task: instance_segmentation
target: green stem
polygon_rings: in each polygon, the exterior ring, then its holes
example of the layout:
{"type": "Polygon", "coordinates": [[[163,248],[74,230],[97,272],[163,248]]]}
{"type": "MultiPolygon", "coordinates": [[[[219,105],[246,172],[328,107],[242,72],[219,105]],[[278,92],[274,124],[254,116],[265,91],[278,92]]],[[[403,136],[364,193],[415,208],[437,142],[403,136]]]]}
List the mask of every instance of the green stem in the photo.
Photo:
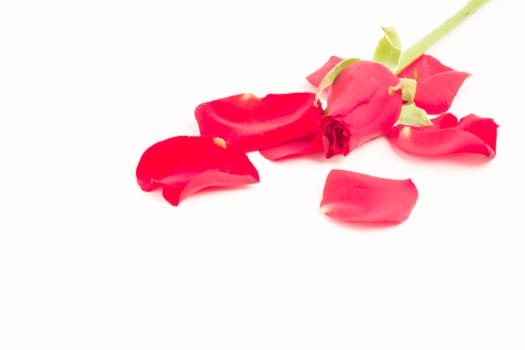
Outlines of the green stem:
{"type": "Polygon", "coordinates": [[[433,45],[446,35],[482,6],[490,0],[472,0],[468,3],[451,17],[406,50],[402,55],[398,66],[395,72],[396,74],[400,72],[424,53],[433,45]]]}

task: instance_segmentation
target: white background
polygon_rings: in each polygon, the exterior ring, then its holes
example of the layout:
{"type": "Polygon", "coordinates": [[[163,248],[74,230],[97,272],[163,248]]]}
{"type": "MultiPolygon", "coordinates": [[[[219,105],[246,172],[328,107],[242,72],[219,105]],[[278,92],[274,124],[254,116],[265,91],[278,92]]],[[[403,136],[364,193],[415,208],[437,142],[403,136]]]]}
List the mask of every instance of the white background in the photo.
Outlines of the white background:
{"type": "Polygon", "coordinates": [[[172,207],[157,193],[143,193],[136,184],[134,171],[140,155],[150,145],[170,136],[199,133],[192,113],[197,103],[248,91],[258,95],[309,90],[304,78],[332,55],[370,59],[383,25],[395,25],[406,48],[462,6],[465,1],[289,1],[281,0],[241,1],[20,1],[1,1],[0,12],[0,349],[27,349],[507,349],[525,349],[525,226],[523,222],[524,80],[522,51],[524,2],[507,0],[492,1],[429,51],[447,65],[473,74],[464,84],[451,109],[460,117],[469,113],[494,118],[499,125],[497,157],[490,161],[477,157],[422,159],[401,154],[380,138],[354,151],[347,157],[323,161],[302,158],[273,164],[255,153],[248,155],[260,172],[261,183],[236,190],[204,193],[184,200],[179,207],[172,207]],[[324,179],[331,168],[347,169],[390,178],[412,178],[421,195],[409,219],[399,226],[379,228],[339,224],[320,214],[319,205],[324,179]]]}

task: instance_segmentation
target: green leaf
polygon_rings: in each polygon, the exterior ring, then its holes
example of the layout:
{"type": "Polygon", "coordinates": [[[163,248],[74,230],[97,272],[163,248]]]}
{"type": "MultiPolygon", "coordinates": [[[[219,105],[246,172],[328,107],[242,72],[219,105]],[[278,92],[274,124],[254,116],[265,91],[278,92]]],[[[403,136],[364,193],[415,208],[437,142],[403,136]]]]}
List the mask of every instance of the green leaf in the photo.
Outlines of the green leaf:
{"type": "Polygon", "coordinates": [[[400,124],[414,126],[428,126],[432,125],[432,123],[424,110],[418,107],[413,103],[409,104],[404,104],[402,108],[400,116],[398,120],[399,125],[400,124]]]}
{"type": "Polygon", "coordinates": [[[395,70],[399,63],[401,55],[401,43],[399,38],[394,28],[392,27],[381,27],[384,33],[384,37],[379,41],[377,46],[373,57],[373,61],[380,63],[384,65],[393,71],[395,70]]]}
{"type": "Polygon", "coordinates": [[[324,77],[320,83],[317,90],[314,101],[314,105],[317,105],[320,96],[323,90],[332,84],[339,74],[347,67],[351,64],[361,60],[357,58],[349,58],[341,61],[332,68],[324,77]]]}
{"type": "Polygon", "coordinates": [[[400,84],[402,92],[402,96],[403,100],[407,102],[408,104],[412,104],[414,101],[417,85],[417,81],[413,79],[407,78],[400,78],[400,84]]]}

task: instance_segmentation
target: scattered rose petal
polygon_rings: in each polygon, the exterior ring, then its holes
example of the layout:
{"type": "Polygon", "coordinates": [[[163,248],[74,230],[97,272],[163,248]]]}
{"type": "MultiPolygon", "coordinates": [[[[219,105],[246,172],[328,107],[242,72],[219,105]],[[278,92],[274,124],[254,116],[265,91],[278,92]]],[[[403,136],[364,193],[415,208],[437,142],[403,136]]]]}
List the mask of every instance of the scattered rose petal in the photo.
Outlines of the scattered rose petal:
{"type": "Polygon", "coordinates": [[[322,212],[333,219],[347,222],[370,223],[384,223],[397,224],[406,220],[414,207],[418,198],[418,192],[411,179],[401,180],[381,178],[355,172],[335,169],[331,171],[326,178],[321,205],[322,212]]]}
{"type": "Polygon", "coordinates": [[[315,154],[323,152],[323,144],[322,137],[320,133],[319,133],[313,137],[305,139],[299,139],[290,141],[279,145],[264,149],[260,150],[260,154],[267,159],[274,161],[295,157],[315,154]]]}
{"type": "Polygon", "coordinates": [[[331,56],[326,63],[314,72],[307,76],[306,78],[309,83],[315,87],[319,87],[320,84],[323,79],[330,70],[336,66],[339,62],[343,60],[342,58],[335,56],[331,56]]]}
{"type": "Polygon", "coordinates": [[[414,101],[417,106],[423,109],[429,114],[439,114],[448,111],[459,89],[469,74],[464,72],[457,71],[444,65],[437,59],[429,55],[423,55],[397,75],[401,78],[411,78],[417,80],[417,87],[414,101]]]}
{"type": "Polygon", "coordinates": [[[180,201],[192,194],[205,188],[214,187],[231,187],[260,182],[258,172],[245,154],[231,147],[227,147],[225,141],[219,138],[192,136],[177,136],[156,143],[148,148],[141,157],[136,170],[136,175],[139,186],[145,191],[150,191],[161,187],[164,198],[173,205],[178,205],[180,201]]]}
{"type": "Polygon", "coordinates": [[[199,127],[202,136],[222,137],[228,145],[233,146],[245,152],[260,150],[281,144],[292,140],[311,137],[318,133],[320,120],[323,114],[322,107],[313,105],[315,95],[310,93],[269,94],[262,99],[251,94],[240,94],[200,104],[195,110],[195,114],[199,127]]]}
{"type": "Polygon", "coordinates": [[[400,149],[411,154],[427,156],[446,155],[460,153],[472,153],[485,155],[489,158],[493,158],[496,153],[497,130],[498,126],[492,119],[478,117],[477,115],[471,114],[459,120],[453,114],[447,113],[431,120],[434,125],[420,127],[401,125],[394,126],[388,136],[391,143],[400,149]]]}
{"type": "Polygon", "coordinates": [[[346,154],[356,147],[374,138],[386,134],[398,119],[401,111],[402,103],[402,92],[393,88],[399,83],[399,79],[383,65],[368,61],[360,61],[350,65],[341,72],[334,82],[327,97],[326,115],[329,119],[322,122],[326,157],[330,157],[336,154],[346,154]]]}
{"type": "Polygon", "coordinates": [[[402,71],[398,75],[398,77],[403,78],[409,78],[419,80],[424,80],[436,74],[448,71],[453,71],[453,69],[443,64],[437,59],[431,55],[423,54],[417,59],[409,65],[402,71]]]}
{"type": "Polygon", "coordinates": [[[448,111],[460,87],[469,75],[468,73],[455,71],[450,71],[437,74],[425,80],[418,81],[418,84],[414,100],[415,104],[430,114],[439,114],[448,111]]]}

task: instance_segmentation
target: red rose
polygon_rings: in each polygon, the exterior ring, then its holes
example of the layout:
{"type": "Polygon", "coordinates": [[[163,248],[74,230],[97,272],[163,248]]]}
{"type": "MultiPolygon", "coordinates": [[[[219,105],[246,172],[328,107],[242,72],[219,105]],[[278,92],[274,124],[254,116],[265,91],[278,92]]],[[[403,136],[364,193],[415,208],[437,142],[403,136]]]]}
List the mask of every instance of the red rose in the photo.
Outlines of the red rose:
{"type": "Polygon", "coordinates": [[[343,120],[331,117],[324,117],[321,125],[323,138],[322,139],[326,157],[329,158],[337,154],[347,155],[350,151],[350,145],[351,133],[348,127],[343,120]]]}
{"type": "Polygon", "coordinates": [[[326,156],[330,157],[336,154],[346,154],[358,146],[374,138],[386,134],[398,119],[400,114],[402,103],[402,96],[401,91],[393,89],[400,81],[393,73],[384,66],[375,62],[359,61],[346,67],[335,80],[328,94],[326,112],[328,120],[323,122],[323,138],[329,141],[324,143],[326,156]]]}

